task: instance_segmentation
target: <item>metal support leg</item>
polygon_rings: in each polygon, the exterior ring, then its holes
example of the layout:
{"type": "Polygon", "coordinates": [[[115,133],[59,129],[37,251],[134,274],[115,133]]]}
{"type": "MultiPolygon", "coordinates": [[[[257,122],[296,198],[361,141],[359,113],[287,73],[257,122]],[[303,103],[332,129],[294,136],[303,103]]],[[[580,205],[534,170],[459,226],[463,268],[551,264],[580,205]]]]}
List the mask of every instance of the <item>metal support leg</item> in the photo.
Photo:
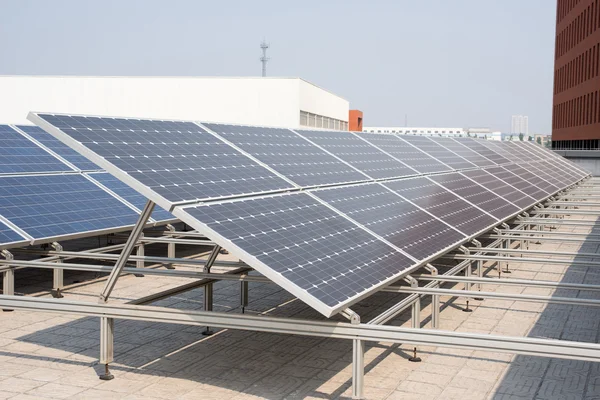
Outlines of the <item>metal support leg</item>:
{"type": "MultiPolygon", "coordinates": [[[[204,286],[204,311],[213,311],[213,283],[209,283],[204,286]]],[[[204,272],[209,273],[212,266],[216,260],[220,252],[221,248],[220,246],[216,245],[210,254],[204,267],[204,272]]],[[[208,325],[204,331],[203,330],[203,335],[211,335],[214,333],[208,325]]]]}
{"type": "MultiPolygon", "coordinates": [[[[136,251],[137,256],[141,256],[141,257],[145,256],[145,245],[141,242],[140,242],[137,248],[137,253],[136,251]]],[[[136,268],[143,268],[145,267],[145,263],[143,259],[141,259],[136,261],[136,268]]],[[[141,274],[134,274],[134,276],[138,277],[142,277],[145,275],[141,274]]],[[[143,232],[142,234],[141,232],[139,240],[143,238],[143,232]]]]}
{"type": "MultiPolygon", "coordinates": [[[[431,320],[433,329],[439,329],[440,304],[440,295],[433,295],[431,300],[432,312],[431,320]]],[[[424,267],[429,270],[432,276],[438,276],[438,270],[432,264],[428,264],[424,267]]],[[[439,289],[441,284],[438,282],[435,287],[439,289]]]]}
{"type": "MultiPolygon", "coordinates": [[[[420,327],[421,298],[419,295],[412,305],[411,326],[415,329],[419,329],[420,327]]],[[[413,356],[408,359],[408,361],[413,362],[421,362],[421,358],[417,354],[417,347],[413,347],[413,356]]],[[[411,276],[407,276],[404,280],[410,281],[411,287],[416,288],[418,287],[418,281],[411,276]]]]}
{"type": "MultiPolygon", "coordinates": [[[[176,243],[168,243],[167,254],[168,252],[167,257],[170,258],[176,258],[176,243]]],[[[175,227],[169,224],[168,226],[167,224],[167,229],[172,232],[176,231],[175,227]]],[[[172,264],[166,264],[166,268],[169,269],[175,269],[175,266],[172,264]]]]}
{"type": "Polygon", "coordinates": [[[355,339],[353,341],[353,353],[352,376],[352,399],[364,399],[364,341],[355,339]]]}
{"type": "MultiPolygon", "coordinates": [[[[510,247],[510,239],[509,239],[502,241],[504,250],[505,249],[509,249],[510,247]]],[[[509,268],[509,261],[506,261],[505,265],[506,269],[503,271],[505,274],[509,274],[512,273],[509,268]]],[[[507,260],[511,256],[507,254],[506,256],[507,260]]]]}
{"type": "MultiPolygon", "coordinates": [[[[64,287],[64,271],[61,267],[53,270],[53,288],[51,293],[54,298],[62,298],[64,297],[61,292],[64,287]]],[[[59,252],[63,251],[63,247],[57,242],[52,242],[52,246],[55,250],[55,251],[59,252]]],[[[55,263],[61,263],[64,261],[60,257],[55,263]]]]}
{"type": "Polygon", "coordinates": [[[127,261],[131,254],[143,230],[144,226],[150,217],[155,205],[152,201],[148,200],[122,251],[99,297],[99,303],[106,303],[119,277],[121,272],[125,266],[127,261]]]}
{"type": "Polygon", "coordinates": [[[114,357],[114,318],[101,317],[100,321],[101,325],[100,332],[101,337],[100,338],[101,343],[100,346],[100,362],[104,367],[104,373],[98,377],[102,380],[111,380],[115,377],[109,372],[109,363],[113,361],[114,357]]]}
{"type": "MultiPolygon", "coordinates": [[[[11,267],[3,272],[3,295],[14,295],[14,268],[11,267]]],[[[4,258],[9,261],[14,259],[14,255],[7,250],[3,250],[1,253],[4,258]]],[[[4,309],[1,311],[9,312],[14,311],[11,309],[4,309]]]]}
{"type": "Polygon", "coordinates": [[[244,281],[240,282],[240,302],[242,309],[242,313],[244,313],[245,309],[248,305],[248,283],[247,281],[244,281]]]}

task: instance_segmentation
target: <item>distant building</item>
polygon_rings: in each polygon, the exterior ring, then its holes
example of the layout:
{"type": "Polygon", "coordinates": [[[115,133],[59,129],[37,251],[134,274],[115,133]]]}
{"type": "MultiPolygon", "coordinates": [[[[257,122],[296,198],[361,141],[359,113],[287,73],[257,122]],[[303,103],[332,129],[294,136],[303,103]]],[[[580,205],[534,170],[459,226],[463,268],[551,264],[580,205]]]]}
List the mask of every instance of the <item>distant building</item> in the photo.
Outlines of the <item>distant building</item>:
{"type": "Polygon", "coordinates": [[[446,137],[463,136],[467,136],[467,133],[465,129],[456,127],[452,128],[442,127],[363,127],[363,132],[376,133],[398,134],[402,134],[426,136],[441,136],[446,137]]]}
{"type": "Polygon", "coordinates": [[[521,134],[527,135],[529,134],[528,129],[528,116],[520,115],[513,115],[512,118],[511,129],[511,133],[514,134],[521,134]]]}

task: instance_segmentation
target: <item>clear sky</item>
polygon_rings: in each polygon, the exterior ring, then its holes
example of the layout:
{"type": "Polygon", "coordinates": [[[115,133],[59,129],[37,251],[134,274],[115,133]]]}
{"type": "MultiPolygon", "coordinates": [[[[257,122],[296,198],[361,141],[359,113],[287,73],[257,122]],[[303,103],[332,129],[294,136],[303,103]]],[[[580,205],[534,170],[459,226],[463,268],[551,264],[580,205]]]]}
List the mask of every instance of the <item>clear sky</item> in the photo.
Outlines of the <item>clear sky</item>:
{"type": "Polygon", "coordinates": [[[392,0],[384,1],[326,0],[280,1],[104,0],[0,0],[0,74],[95,75],[154,75],[247,76],[260,75],[260,43],[264,36],[270,44],[268,75],[302,77],[349,100],[352,108],[364,110],[366,125],[403,125],[407,113],[409,126],[486,126],[509,132],[512,113],[529,115],[530,133],[550,133],[556,0],[392,0]]]}

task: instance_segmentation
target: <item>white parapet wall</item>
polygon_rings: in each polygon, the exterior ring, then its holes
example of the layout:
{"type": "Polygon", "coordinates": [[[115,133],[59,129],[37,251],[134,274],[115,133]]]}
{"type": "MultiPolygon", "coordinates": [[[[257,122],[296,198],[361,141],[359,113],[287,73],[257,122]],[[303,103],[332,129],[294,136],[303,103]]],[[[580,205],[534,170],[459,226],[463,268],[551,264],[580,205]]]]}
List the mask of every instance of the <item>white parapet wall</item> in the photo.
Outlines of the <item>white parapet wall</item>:
{"type": "Polygon", "coordinates": [[[300,111],[306,111],[348,122],[349,102],[300,78],[211,77],[104,77],[70,76],[0,76],[0,123],[28,123],[26,116],[31,111],[111,116],[166,119],[195,120],[269,126],[300,127],[300,111]]]}

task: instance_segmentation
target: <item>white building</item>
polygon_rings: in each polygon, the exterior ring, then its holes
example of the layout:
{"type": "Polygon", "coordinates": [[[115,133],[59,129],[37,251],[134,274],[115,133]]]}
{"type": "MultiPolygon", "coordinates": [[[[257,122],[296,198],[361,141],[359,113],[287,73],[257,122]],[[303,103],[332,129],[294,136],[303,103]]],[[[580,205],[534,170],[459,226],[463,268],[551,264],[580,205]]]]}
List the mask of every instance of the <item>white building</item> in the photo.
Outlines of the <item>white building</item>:
{"type": "Polygon", "coordinates": [[[0,123],[13,124],[28,123],[26,116],[30,111],[162,119],[195,120],[241,124],[290,127],[313,126],[313,127],[348,130],[349,105],[348,101],[300,78],[220,77],[89,77],[67,76],[0,76],[0,123]]]}
{"type": "Polygon", "coordinates": [[[363,127],[363,132],[375,133],[404,134],[428,136],[442,136],[446,137],[461,136],[467,136],[466,130],[462,128],[434,127],[363,127]]]}
{"type": "Polygon", "coordinates": [[[514,134],[521,134],[528,135],[528,116],[520,115],[514,115],[512,116],[511,125],[511,133],[514,134]]]}

